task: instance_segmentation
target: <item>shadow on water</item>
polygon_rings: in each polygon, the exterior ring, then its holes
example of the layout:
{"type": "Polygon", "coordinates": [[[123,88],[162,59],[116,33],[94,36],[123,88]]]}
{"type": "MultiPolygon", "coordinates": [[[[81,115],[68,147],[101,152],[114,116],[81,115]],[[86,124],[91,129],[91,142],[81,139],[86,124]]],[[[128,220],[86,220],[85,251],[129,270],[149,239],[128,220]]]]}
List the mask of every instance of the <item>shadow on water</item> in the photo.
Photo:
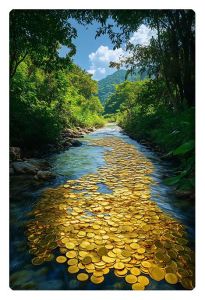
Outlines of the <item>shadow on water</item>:
{"type": "MultiPolygon", "coordinates": [[[[154,170],[152,177],[157,184],[152,184],[152,200],[156,202],[162,209],[183,223],[186,227],[189,241],[192,248],[194,247],[194,235],[195,231],[194,226],[194,205],[191,207],[189,202],[175,197],[171,188],[167,187],[161,182],[165,174],[170,173],[171,167],[168,163],[161,161],[157,154],[136,142],[123,133],[119,127],[114,124],[109,124],[105,127],[97,130],[81,139],[82,146],[77,148],[71,148],[60,153],[54,154],[46,158],[52,166],[52,171],[56,174],[56,178],[50,182],[40,183],[36,181],[31,177],[25,176],[11,177],[10,188],[10,284],[13,289],[41,289],[45,290],[70,289],[76,290],[91,289],[121,289],[126,290],[130,289],[130,285],[125,282],[123,278],[116,278],[111,272],[105,276],[105,280],[103,284],[97,286],[91,283],[83,283],[76,280],[74,275],[69,275],[64,265],[57,264],[54,262],[47,262],[40,266],[32,266],[31,261],[32,257],[29,252],[25,234],[25,225],[29,218],[29,213],[32,209],[43,191],[48,188],[52,188],[64,183],[68,180],[77,179],[84,175],[97,172],[98,168],[102,167],[105,163],[103,155],[108,148],[90,145],[92,140],[102,138],[109,136],[119,137],[126,142],[133,145],[149,159],[154,164],[154,170]]],[[[153,282],[147,289],[182,289],[179,285],[170,286],[165,281],[157,282],[153,282]]],[[[98,190],[102,193],[113,193],[104,183],[98,183],[98,190]]]]}

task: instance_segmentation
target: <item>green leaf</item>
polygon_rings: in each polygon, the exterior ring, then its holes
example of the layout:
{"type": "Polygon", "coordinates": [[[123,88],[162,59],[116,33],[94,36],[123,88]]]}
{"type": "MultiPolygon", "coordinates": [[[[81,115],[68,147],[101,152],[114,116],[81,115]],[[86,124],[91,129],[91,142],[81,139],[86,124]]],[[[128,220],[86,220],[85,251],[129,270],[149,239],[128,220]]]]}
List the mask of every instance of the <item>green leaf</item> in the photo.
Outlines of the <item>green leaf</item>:
{"type": "Polygon", "coordinates": [[[194,149],[195,144],[194,140],[191,140],[181,145],[172,152],[173,155],[182,155],[188,152],[189,152],[194,149]]]}
{"type": "Polygon", "coordinates": [[[181,179],[181,175],[177,176],[176,176],[168,178],[163,181],[166,185],[174,185],[178,183],[181,179]]]}

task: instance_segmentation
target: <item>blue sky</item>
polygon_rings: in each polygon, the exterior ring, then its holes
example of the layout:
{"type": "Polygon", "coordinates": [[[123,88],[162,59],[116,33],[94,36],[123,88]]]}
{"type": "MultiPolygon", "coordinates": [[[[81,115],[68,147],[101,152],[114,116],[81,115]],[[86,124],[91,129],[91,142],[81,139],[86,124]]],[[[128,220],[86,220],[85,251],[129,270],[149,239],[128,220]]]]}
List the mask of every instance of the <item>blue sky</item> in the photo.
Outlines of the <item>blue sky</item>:
{"type": "MultiPolygon", "coordinates": [[[[116,70],[112,68],[109,68],[110,61],[118,61],[121,55],[127,55],[123,48],[113,50],[113,46],[108,36],[107,35],[103,35],[95,39],[96,30],[101,26],[96,22],[91,25],[84,26],[79,24],[74,20],[72,20],[71,23],[77,30],[78,37],[73,41],[76,46],[77,52],[75,56],[73,57],[73,61],[82,68],[89,72],[95,80],[99,80],[115,72],[116,70]]],[[[147,45],[152,35],[154,35],[153,31],[148,28],[144,25],[141,25],[138,31],[131,36],[130,41],[135,44],[138,43],[138,44],[147,45]]],[[[66,47],[62,47],[59,52],[60,56],[64,56],[68,50],[66,47]]],[[[119,29],[116,27],[115,31],[119,29]]]]}

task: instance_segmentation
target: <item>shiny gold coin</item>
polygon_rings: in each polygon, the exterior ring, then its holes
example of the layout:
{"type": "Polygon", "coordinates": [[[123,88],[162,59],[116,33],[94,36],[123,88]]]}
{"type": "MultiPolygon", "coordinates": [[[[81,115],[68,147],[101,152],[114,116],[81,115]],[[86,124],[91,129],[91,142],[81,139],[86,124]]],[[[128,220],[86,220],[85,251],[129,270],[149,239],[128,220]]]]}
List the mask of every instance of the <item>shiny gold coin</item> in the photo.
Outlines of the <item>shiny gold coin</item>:
{"type": "Polygon", "coordinates": [[[85,256],[82,261],[82,262],[84,265],[89,264],[92,262],[92,258],[89,256],[85,256]]]}
{"type": "Polygon", "coordinates": [[[70,251],[66,252],[66,257],[71,258],[73,258],[77,256],[77,255],[76,251],[70,251]]]}
{"type": "Polygon", "coordinates": [[[159,281],[163,280],[165,275],[165,271],[161,268],[156,266],[157,267],[154,267],[149,270],[149,275],[150,273],[151,278],[157,281],[159,281]]]}
{"type": "Polygon", "coordinates": [[[131,256],[131,253],[129,251],[125,250],[124,250],[121,252],[122,256],[126,257],[126,258],[131,256]]]}
{"type": "Polygon", "coordinates": [[[137,283],[132,284],[132,289],[135,290],[144,290],[145,288],[146,287],[142,284],[137,282],[137,283]]]}
{"type": "Polygon", "coordinates": [[[85,266],[86,270],[94,270],[95,268],[94,264],[92,263],[87,264],[85,266]]]}
{"type": "Polygon", "coordinates": [[[137,282],[137,277],[134,275],[130,274],[126,276],[125,279],[127,283],[132,284],[137,282]]]}
{"type": "Polygon", "coordinates": [[[127,274],[128,270],[125,268],[121,270],[116,269],[115,272],[117,274],[121,276],[125,276],[127,274]]]}
{"type": "Polygon", "coordinates": [[[90,279],[92,283],[97,284],[99,284],[103,282],[104,280],[104,276],[99,277],[95,277],[93,274],[90,279]]]}
{"type": "Polygon", "coordinates": [[[140,275],[141,272],[139,268],[134,267],[130,269],[131,274],[136,276],[140,275]]]}
{"type": "Polygon", "coordinates": [[[142,261],[141,265],[145,268],[150,268],[152,266],[150,262],[146,261],[142,261]]]}
{"type": "Polygon", "coordinates": [[[178,282],[178,278],[176,274],[172,273],[167,273],[165,276],[165,280],[170,284],[176,284],[178,282]]]}
{"type": "Polygon", "coordinates": [[[104,272],[102,271],[97,270],[93,272],[93,275],[96,277],[100,277],[104,275],[104,272]]]}
{"type": "Polygon", "coordinates": [[[72,274],[75,273],[77,273],[79,271],[79,267],[75,265],[70,266],[68,268],[68,272],[72,274]]]}
{"type": "Polygon", "coordinates": [[[61,240],[63,244],[64,243],[65,244],[69,242],[69,238],[66,237],[61,240]]]}
{"type": "Polygon", "coordinates": [[[65,245],[66,248],[69,249],[74,249],[75,248],[75,244],[71,242],[67,242],[65,245]]]}
{"type": "Polygon", "coordinates": [[[130,246],[132,249],[139,249],[140,248],[139,244],[135,243],[131,243],[130,246]]]}
{"type": "Polygon", "coordinates": [[[96,235],[95,234],[91,232],[88,232],[87,235],[87,237],[92,238],[96,235]]]}
{"type": "Polygon", "coordinates": [[[102,269],[104,275],[108,274],[110,270],[108,267],[102,269]]]}
{"type": "Polygon", "coordinates": [[[85,281],[89,278],[88,274],[84,273],[80,273],[77,275],[77,279],[80,281],[85,281]]]}
{"type": "Polygon", "coordinates": [[[117,259],[107,256],[102,256],[102,260],[106,263],[114,263],[116,260],[117,259]]]}
{"type": "Polygon", "coordinates": [[[69,259],[67,262],[68,265],[77,265],[78,263],[78,259],[72,258],[74,259],[69,259]]]}
{"type": "Polygon", "coordinates": [[[120,262],[118,262],[114,264],[114,268],[118,270],[124,269],[125,266],[124,263],[120,262]]]}
{"type": "Polygon", "coordinates": [[[65,263],[67,260],[68,259],[64,256],[58,256],[56,259],[57,262],[60,263],[65,263]]]}
{"type": "Polygon", "coordinates": [[[140,255],[141,254],[145,253],[145,248],[141,247],[137,249],[137,251],[140,255]]]}
{"type": "Polygon", "coordinates": [[[138,282],[145,286],[147,286],[149,283],[149,279],[145,276],[139,276],[138,278],[138,282]]]}

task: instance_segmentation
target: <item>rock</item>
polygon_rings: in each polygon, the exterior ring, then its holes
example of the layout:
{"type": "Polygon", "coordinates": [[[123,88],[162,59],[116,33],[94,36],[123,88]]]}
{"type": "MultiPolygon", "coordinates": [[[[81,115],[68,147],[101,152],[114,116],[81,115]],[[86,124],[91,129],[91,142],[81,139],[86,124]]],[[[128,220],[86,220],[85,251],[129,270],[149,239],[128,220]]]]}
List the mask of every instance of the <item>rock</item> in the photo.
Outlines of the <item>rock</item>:
{"type": "Polygon", "coordinates": [[[22,161],[18,162],[14,162],[12,165],[12,166],[14,170],[17,174],[26,174],[24,173],[31,174],[35,174],[37,173],[39,169],[33,164],[27,161],[22,161]]]}
{"type": "Polygon", "coordinates": [[[9,151],[10,149],[10,157],[11,161],[13,161],[17,160],[21,158],[21,149],[18,147],[10,147],[9,151]]]}
{"type": "Polygon", "coordinates": [[[43,170],[48,170],[50,167],[50,165],[48,161],[43,159],[39,159],[29,158],[31,159],[26,159],[26,163],[27,162],[33,165],[38,169],[43,170]]]}
{"type": "Polygon", "coordinates": [[[78,147],[82,145],[82,143],[78,140],[75,139],[71,139],[70,141],[73,147],[78,147]]]}
{"type": "Polygon", "coordinates": [[[40,170],[41,171],[38,171],[36,175],[35,174],[34,178],[37,179],[47,180],[55,178],[55,176],[52,172],[48,171],[44,171],[40,170]]]}

